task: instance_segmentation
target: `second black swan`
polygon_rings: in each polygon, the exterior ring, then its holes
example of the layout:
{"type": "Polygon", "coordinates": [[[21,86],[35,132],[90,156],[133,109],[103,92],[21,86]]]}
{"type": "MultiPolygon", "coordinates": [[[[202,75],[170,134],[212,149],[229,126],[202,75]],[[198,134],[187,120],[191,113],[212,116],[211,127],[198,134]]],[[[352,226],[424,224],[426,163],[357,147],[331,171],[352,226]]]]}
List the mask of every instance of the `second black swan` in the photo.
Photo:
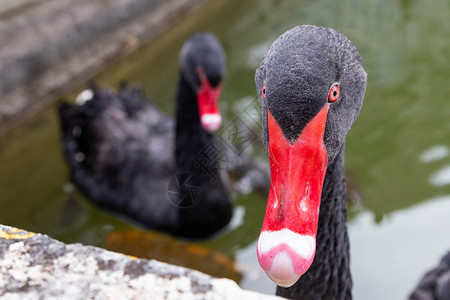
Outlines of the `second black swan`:
{"type": "Polygon", "coordinates": [[[70,165],[71,177],[76,186],[93,202],[100,207],[126,216],[150,228],[178,236],[194,238],[207,237],[226,226],[232,215],[232,205],[226,183],[217,164],[217,154],[214,150],[212,133],[220,127],[221,121],[218,104],[222,81],[225,71],[225,54],[219,42],[211,33],[194,34],[185,42],[180,53],[180,71],[176,107],[176,123],[148,101],[144,101],[140,90],[123,89],[117,92],[92,88],[88,93],[90,100],[78,106],[64,103],[59,108],[64,154],[70,165]]]}
{"type": "Polygon", "coordinates": [[[450,251],[448,251],[442,258],[437,266],[425,274],[408,298],[410,300],[446,300],[450,299],[450,251]]]}

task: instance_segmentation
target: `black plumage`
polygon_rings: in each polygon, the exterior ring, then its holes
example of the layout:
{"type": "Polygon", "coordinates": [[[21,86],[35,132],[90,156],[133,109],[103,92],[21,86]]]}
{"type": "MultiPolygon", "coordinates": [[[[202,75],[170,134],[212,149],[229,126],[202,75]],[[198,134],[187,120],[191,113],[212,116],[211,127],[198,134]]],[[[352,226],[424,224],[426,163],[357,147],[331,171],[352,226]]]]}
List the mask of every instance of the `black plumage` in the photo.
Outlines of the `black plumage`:
{"type": "Polygon", "coordinates": [[[213,136],[203,128],[200,122],[196,94],[199,88],[198,69],[202,69],[211,85],[216,86],[220,83],[225,71],[225,54],[218,40],[211,34],[196,34],[184,43],[180,56],[181,69],[178,84],[176,122],[157,109],[151,102],[145,101],[140,90],[125,88],[119,91],[92,89],[92,99],[80,106],[76,106],[64,103],[59,108],[64,154],[70,166],[72,180],[87,197],[98,206],[128,217],[150,228],[162,231],[178,236],[197,238],[209,236],[227,225],[232,215],[232,205],[224,177],[217,163],[217,157],[211,154],[206,157],[201,152],[214,145],[213,136]],[[207,173],[201,165],[205,163],[208,168],[207,173]]]}
{"type": "Polygon", "coordinates": [[[421,280],[409,297],[409,300],[446,300],[450,299],[450,252],[447,252],[442,258],[437,267],[434,268],[426,273],[421,280]]]}

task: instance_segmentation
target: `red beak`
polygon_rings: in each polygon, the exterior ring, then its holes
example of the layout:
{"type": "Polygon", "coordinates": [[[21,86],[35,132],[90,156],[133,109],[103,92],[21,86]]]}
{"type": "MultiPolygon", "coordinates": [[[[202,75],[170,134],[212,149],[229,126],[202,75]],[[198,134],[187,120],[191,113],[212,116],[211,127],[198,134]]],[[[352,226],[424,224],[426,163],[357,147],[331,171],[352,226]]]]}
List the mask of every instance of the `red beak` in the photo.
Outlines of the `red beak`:
{"type": "Polygon", "coordinates": [[[196,70],[199,76],[201,85],[197,93],[197,99],[198,103],[200,120],[202,125],[204,129],[210,132],[214,132],[221,126],[222,120],[220,113],[218,102],[219,97],[221,92],[221,87],[219,83],[214,89],[209,82],[203,70],[200,68],[196,70]]]}
{"type": "Polygon", "coordinates": [[[317,228],[322,188],[328,161],[327,152],[323,140],[328,110],[327,104],[305,127],[297,140],[292,145],[284,136],[281,129],[269,111],[268,112],[269,154],[271,173],[271,186],[268,198],[265,216],[257,246],[257,255],[261,266],[272,280],[279,285],[286,287],[293,285],[309,268],[314,258],[316,245],[317,228]]]}

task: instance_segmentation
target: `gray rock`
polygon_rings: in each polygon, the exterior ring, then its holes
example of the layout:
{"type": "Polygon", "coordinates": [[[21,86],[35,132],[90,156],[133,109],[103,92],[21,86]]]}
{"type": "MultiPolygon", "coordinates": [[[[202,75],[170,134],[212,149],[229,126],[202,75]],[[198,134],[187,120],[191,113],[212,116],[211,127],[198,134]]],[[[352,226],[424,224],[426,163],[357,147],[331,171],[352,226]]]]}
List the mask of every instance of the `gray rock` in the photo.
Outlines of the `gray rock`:
{"type": "Polygon", "coordinates": [[[151,260],[140,259],[109,251],[95,247],[78,244],[71,244],[67,245],[41,234],[36,234],[6,226],[0,225],[0,298],[5,300],[14,299],[113,299],[265,299],[281,299],[276,297],[260,294],[240,289],[235,282],[227,279],[217,279],[196,271],[151,260]]]}

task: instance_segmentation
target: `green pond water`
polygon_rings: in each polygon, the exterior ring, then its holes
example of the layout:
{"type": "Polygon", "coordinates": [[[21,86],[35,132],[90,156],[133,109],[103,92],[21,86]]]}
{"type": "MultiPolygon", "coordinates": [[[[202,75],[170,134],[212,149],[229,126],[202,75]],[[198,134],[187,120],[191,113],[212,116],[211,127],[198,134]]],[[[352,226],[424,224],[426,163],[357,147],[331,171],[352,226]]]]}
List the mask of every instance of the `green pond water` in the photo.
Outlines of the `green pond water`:
{"type": "MultiPolygon", "coordinates": [[[[173,115],[175,87],[178,69],[178,52],[184,40],[197,31],[212,31],[221,40],[227,53],[227,73],[221,99],[221,108],[226,124],[238,116],[248,121],[241,111],[255,100],[254,71],[270,45],[284,31],[302,23],[332,27],[342,32],[353,41],[361,53],[368,76],[368,85],[363,108],[347,138],[346,166],[352,199],[362,199],[349,208],[349,227],[354,299],[405,299],[425,271],[436,264],[439,259],[450,247],[450,104],[450,2],[446,0],[425,1],[409,0],[396,1],[380,0],[360,1],[352,0],[336,1],[214,0],[133,54],[110,67],[94,79],[102,86],[117,86],[123,79],[140,84],[148,95],[168,114],[173,115]]],[[[79,242],[142,256],[146,255],[177,263],[191,259],[193,266],[211,267],[213,275],[233,278],[243,287],[271,294],[276,287],[258,266],[255,247],[265,208],[265,199],[255,195],[235,195],[236,215],[229,229],[210,240],[190,243],[135,229],[131,223],[99,211],[69,184],[68,169],[61,154],[59,130],[55,104],[0,138],[0,223],[47,234],[66,243],[79,242]]],[[[65,98],[72,102],[81,88],[65,98]]],[[[260,133],[259,124],[251,124],[254,131],[260,133]]]]}

